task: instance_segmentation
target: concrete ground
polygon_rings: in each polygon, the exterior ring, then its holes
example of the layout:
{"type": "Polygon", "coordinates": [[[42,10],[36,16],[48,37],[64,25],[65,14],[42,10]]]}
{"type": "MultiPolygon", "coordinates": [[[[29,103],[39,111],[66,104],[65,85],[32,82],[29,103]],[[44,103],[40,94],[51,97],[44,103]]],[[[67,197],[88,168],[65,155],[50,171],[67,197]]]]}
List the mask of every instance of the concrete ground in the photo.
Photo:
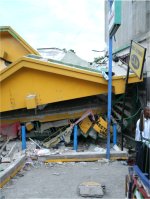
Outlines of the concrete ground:
{"type": "Polygon", "coordinates": [[[98,162],[91,162],[69,163],[59,163],[61,164],[55,163],[45,164],[41,162],[34,162],[34,166],[27,166],[14,178],[6,185],[1,189],[1,197],[4,196],[3,198],[8,199],[17,199],[44,198],[82,198],[78,193],[78,187],[80,183],[88,181],[94,181],[103,184],[105,184],[106,188],[106,192],[103,198],[125,198],[125,176],[128,172],[128,166],[124,165],[123,162],[119,162],[117,161],[109,163],[100,161],[98,162]]]}

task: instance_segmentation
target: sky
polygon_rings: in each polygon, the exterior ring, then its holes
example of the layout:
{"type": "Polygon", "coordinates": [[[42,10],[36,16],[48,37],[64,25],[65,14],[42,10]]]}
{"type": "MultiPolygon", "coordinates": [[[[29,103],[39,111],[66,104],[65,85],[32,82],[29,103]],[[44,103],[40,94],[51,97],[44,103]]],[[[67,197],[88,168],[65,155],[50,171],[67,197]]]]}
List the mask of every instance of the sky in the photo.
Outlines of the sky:
{"type": "Polygon", "coordinates": [[[22,37],[35,49],[40,48],[48,48],[55,47],[63,49],[64,48],[68,50],[73,49],[78,56],[88,61],[93,61],[94,57],[97,57],[101,55],[101,53],[92,51],[96,50],[100,51],[105,49],[104,32],[104,0],[42,0],[0,0],[0,26],[10,26],[22,37]]]}

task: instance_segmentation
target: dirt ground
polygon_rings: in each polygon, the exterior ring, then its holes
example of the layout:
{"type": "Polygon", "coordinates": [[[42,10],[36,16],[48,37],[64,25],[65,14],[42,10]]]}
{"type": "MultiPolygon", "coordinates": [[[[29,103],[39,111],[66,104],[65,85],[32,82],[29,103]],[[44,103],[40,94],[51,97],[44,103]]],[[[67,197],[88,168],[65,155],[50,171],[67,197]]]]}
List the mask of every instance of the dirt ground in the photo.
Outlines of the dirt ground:
{"type": "Polygon", "coordinates": [[[17,199],[44,198],[84,198],[78,195],[78,187],[80,183],[90,181],[94,181],[106,185],[106,192],[102,198],[125,198],[125,176],[128,172],[128,166],[125,165],[124,162],[115,161],[110,163],[106,162],[91,162],[69,163],[59,163],[61,164],[55,163],[46,164],[39,162],[34,162],[33,166],[25,166],[23,170],[6,185],[1,190],[1,195],[0,199],[2,198],[9,199],[17,199]]]}

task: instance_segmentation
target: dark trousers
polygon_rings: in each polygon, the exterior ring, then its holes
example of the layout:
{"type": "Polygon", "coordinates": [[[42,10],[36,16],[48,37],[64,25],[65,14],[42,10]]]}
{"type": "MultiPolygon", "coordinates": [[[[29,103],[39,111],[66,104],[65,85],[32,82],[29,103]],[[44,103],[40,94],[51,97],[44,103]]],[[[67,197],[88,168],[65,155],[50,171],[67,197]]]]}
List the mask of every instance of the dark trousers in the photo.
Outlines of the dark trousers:
{"type": "Polygon", "coordinates": [[[143,172],[143,146],[142,148],[143,143],[140,141],[136,141],[136,164],[143,172]]]}
{"type": "Polygon", "coordinates": [[[136,164],[140,169],[143,173],[147,173],[148,175],[149,180],[150,178],[150,167],[149,169],[150,165],[150,148],[148,148],[148,146],[144,143],[140,141],[136,141],[136,164]]]}

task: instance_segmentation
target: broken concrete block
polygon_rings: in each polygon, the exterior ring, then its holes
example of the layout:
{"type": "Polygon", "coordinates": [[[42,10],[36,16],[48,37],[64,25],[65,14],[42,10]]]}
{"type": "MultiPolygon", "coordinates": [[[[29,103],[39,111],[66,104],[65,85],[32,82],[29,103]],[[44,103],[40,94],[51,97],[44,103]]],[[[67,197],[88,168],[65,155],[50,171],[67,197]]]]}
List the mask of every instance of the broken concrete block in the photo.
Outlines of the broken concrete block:
{"type": "Polygon", "coordinates": [[[9,154],[8,152],[7,157],[12,157],[13,156],[15,151],[18,149],[17,144],[16,142],[11,148],[9,151],[9,154]]]}
{"type": "Polygon", "coordinates": [[[10,157],[2,157],[1,163],[10,163],[11,161],[10,157]]]}
{"type": "Polygon", "coordinates": [[[41,149],[35,149],[34,151],[37,156],[41,156],[50,155],[51,153],[49,149],[43,149],[45,148],[41,149]]]}
{"type": "Polygon", "coordinates": [[[84,182],[80,184],[79,187],[79,194],[83,197],[95,197],[99,198],[103,197],[104,193],[103,191],[103,187],[101,186],[102,185],[96,182],[84,182]]]}

